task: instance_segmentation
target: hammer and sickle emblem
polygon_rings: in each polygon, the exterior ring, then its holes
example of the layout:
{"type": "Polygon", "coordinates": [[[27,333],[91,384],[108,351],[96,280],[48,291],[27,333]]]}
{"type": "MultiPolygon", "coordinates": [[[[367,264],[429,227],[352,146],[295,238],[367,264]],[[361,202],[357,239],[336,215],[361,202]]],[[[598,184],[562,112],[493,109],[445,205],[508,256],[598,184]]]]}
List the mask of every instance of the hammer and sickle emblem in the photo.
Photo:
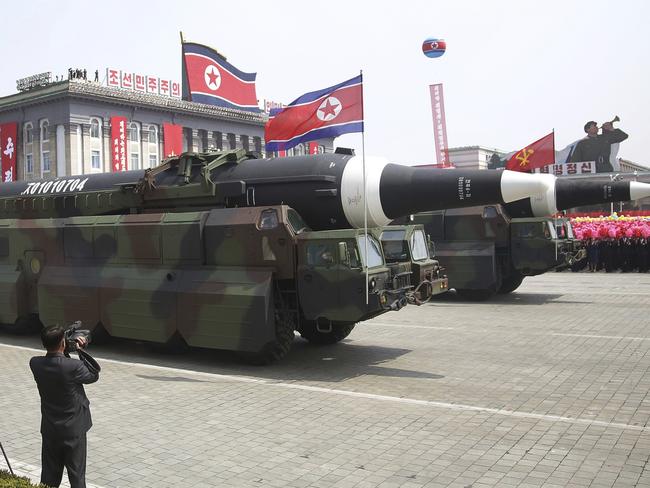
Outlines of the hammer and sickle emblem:
{"type": "Polygon", "coordinates": [[[519,162],[520,160],[520,166],[523,167],[527,166],[529,163],[529,159],[535,151],[532,149],[522,149],[515,157],[519,162]]]}

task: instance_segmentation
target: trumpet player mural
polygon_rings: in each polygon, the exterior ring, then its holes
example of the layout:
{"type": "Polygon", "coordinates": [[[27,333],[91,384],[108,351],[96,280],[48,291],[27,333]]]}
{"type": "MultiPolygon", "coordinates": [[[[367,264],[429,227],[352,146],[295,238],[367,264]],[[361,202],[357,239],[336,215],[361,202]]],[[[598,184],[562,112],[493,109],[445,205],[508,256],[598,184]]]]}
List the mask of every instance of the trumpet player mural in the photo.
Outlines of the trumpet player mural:
{"type": "Polygon", "coordinates": [[[615,116],[613,120],[604,123],[599,127],[596,121],[588,121],[584,126],[584,130],[588,135],[577,142],[570,158],[571,162],[595,161],[597,173],[608,172],[614,171],[616,163],[611,161],[612,155],[615,158],[618,151],[618,144],[628,138],[628,135],[620,129],[615,129],[612,123],[621,121],[619,117],[615,116]]]}
{"type": "Polygon", "coordinates": [[[532,171],[545,173],[552,172],[548,168],[555,169],[569,163],[586,163],[582,166],[588,167],[587,172],[593,172],[593,165],[596,173],[619,171],[620,167],[616,158],[618,153],[619,143],[627,139],[629,135],[619,129],[614,129],[613,124],[620,121],[619,116],[615,116],[611,121],[603,123],[600,127],[595,121],[588,121],[584,126],[586,136],[571,143],[561,150],[554,150],[554,132],[518,151],[508,153],[504,155],[495,153],[488,165],[488,169],[496,169],[503,168],[526,172],[532,171]]]}

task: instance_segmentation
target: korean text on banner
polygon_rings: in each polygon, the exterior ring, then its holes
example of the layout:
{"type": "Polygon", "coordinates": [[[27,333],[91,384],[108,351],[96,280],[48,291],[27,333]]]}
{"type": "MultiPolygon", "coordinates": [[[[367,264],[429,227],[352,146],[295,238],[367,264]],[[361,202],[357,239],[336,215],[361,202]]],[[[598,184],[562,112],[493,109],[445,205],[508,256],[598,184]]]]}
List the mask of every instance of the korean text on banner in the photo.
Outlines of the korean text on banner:
{"type": "Polygon", "coordinates": [[[0,124],[0,139],[1,155],[2,177],[2,182],[11,182],[16,180],[16,168],[17,146],[16,142],[17,134],[17,122],[10,122],[8,123],[0,124]]]}
{"type": "Polygon", "coordinates": [[[443,88],[442,84],[430,85],[430,92],[432,112],[433,121],[434,137],[436,151],[437,163],[439,167],[447,167],[449,164],[449,158],[447,138],[443,88]]]}
{"type": "Polygon", "coordinates": [[[114,116],[110,118],[111,130],[111,164],[112,172],[124,171],[128,171],[127,150],[127,117],[114,116]]]}

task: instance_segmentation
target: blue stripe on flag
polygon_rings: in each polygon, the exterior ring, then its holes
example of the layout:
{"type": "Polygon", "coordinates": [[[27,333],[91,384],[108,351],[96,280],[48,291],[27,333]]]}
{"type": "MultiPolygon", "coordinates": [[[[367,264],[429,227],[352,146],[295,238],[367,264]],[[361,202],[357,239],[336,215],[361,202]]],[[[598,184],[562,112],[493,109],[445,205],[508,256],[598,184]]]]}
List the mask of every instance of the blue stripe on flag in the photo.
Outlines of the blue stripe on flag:
{"type": "Polygon", "coordinates": [[[287,106],[299,105],[312,102],[326,95],[330,94],[334,91],[344,87],[356,85],[362,83],[362,75],[359,75],[351,79],[330,87],[320,90],[312,92],[307,93],[301,96],[292,102],[287,106]]]}
{"type": "Polygon", "coordinates": [[[212,59],[218,64],[223,67],[242,80],[248,82],[254,82],[256,77],[256,73],[246,73],[238,69],[229,63],[216,51],[203,45],[192,43],[183,43],[183,49],[184,53],[193,53],[203,55],[212,59]]]}
{"type": "Polygon", "coordinates": [[[265,145],[267,151],[279,151],[289,149],[299,144],[317,139],[336,137],[346,133],[359,132],[363,131],[363,121],[356,121],[343,124],[324,127],[312,130],[295,137],[287,141],[267,141],[265,145]]]}

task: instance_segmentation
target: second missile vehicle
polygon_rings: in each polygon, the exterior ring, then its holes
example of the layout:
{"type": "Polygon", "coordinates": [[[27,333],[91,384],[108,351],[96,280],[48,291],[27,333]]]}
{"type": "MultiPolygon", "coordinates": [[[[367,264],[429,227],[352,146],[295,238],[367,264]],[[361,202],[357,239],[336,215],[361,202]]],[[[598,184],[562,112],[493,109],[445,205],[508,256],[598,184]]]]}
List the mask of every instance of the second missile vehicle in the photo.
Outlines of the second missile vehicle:
{"type": "Polygon", "coordinates": [[[423,225],[436,246],[436,256],[448,274],[450,288],[454,288],[460,296],[470,300],[485,300],[497,293],[510,293],[518,287],[526,276],[534,276],[548,271],[571,266],[587,256],[582,244],[574,238],[570,222],[566,217],[552,217],[559,211],[582,205],[616,201],[636,200],[650,195],[650,185],[633,181],[614,181],[560,178],[550,175],[541,175],[546,181],[546,189],[533,197],[502,205],[492,205],[421,213],[413,216],[411,222],[423,225]]]}
{"type": "Polygon", "coordinates": [[[81,319],[86,327],[114,336],[162,343],[177,339],[194,346],[243,352],[258,362],[267,362],[286,355],[296,330],[313,342],[336,342],[347,335],[355,323],[425,298],[446,287],[447,281],[434,261],[420,260],[413,254],[406,257],[410,267],[400,267],[400,259],[387,264],[377,228],[386,225],[391,219],[424,210],[513,201],[530,196],[544,189],[537,176],[506,172],[416,169],[370,159],[365,166],[359,157],[338,154],[259,160],[241,150],[176,156],[154,169],[0,184],[0,321],[20,329],[34,323],[67,323],[81,319]],[[361,230],[367,222],[370,232],[361,230]]]}

